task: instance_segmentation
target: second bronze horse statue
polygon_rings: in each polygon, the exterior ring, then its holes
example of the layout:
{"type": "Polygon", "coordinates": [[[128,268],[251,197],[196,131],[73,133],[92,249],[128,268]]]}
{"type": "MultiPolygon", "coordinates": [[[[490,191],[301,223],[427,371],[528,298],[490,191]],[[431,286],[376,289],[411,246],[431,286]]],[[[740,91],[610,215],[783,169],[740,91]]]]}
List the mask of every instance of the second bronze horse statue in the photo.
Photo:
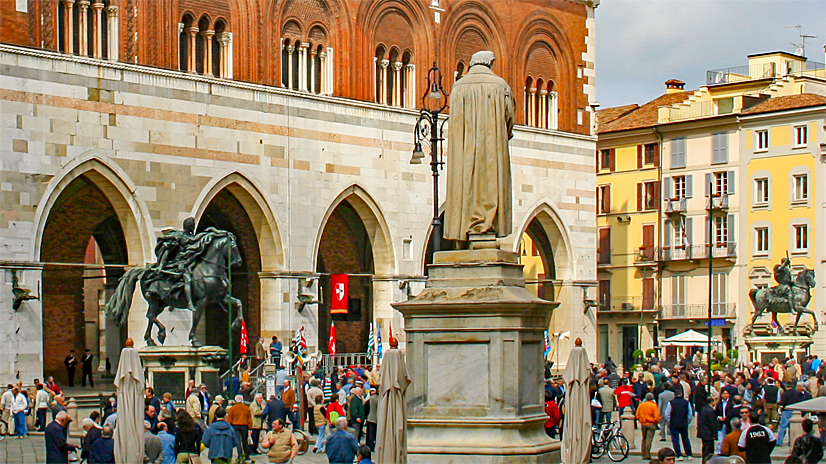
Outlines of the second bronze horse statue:
{"type": "Polygon", "coordinates": [[[782,262],[774,267],[774,275],[778,285],[772,288],[750,289],[749,296],[755,309],[753,318],[749,328],[750,333],[754,335],[754,322],[767,310],[772,313],[772,320],[781,331],[781,333],[785,331],[777,320],[777,313],[784,313],[796,314],[793,330],[795,335],[798,335],[798,325],[802,315],[807,314],[811,315],[814,321],[814,330],[817,331],[818,327],[817,319],[813,311],[806,308],[811,299],[811,288],[815,288],[815,270],[807,269],[802,270],[792,280],[791,273],[791,264],[789,258],[784,258],[782,262]]]}

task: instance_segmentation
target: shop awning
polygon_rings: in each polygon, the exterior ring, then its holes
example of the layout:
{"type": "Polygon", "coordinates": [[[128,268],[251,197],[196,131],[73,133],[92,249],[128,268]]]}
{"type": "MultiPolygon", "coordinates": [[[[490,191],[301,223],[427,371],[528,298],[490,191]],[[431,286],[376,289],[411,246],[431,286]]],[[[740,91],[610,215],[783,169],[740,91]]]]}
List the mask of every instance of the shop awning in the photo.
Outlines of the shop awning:
{"type": "MultiPolygon", "coordinates": [[[[708,336],[697,332],[693,330],[689,330],[687,331],[662,340],[660,345],[664,347],[673,346],[691,347],[700,346],[708,346],[708,336]]],[[[718,345],[720,342],[712,338],[712,344],[718,345]]]]}

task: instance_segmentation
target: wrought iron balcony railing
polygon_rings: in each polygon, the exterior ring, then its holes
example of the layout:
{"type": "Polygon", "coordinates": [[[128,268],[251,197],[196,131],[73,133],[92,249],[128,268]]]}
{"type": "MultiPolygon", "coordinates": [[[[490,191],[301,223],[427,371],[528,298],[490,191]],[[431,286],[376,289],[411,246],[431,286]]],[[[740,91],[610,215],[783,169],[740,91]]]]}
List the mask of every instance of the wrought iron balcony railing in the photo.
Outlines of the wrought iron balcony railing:
{"type": "MultiPolygon", "coordinates": [[[[663,305],[660,311],[660,319],[707,319],[708,315],[708,304],[672,304],[670,305],[663,305]]],[[[736,310],[736,303],[712,303],[712,318],[719,319],[733,319],[737,317],[736,310]]]]}

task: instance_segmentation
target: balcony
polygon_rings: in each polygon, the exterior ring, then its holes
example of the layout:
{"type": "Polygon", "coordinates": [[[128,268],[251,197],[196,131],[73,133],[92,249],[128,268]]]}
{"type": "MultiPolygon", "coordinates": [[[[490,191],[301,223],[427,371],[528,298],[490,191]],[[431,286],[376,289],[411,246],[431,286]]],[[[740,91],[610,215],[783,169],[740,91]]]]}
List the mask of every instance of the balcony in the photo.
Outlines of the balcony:
{"type": "MultiPolygon", "coordinates": [[[[775,63],[763,63],[765,64],[749,65],[711,70],[707,71],[707,85],[714,85],[763,79],[776,78],[781,76],[781,72],[778,68],[775,63]]],[[[791,61],[785,71],[784,75],[823,77],[826,66],[822,63],[811,61],[791,61]]]]}
{"type": "MultiPolygon", "coordinates": [[[[659,317],[661,320],[670,319],[687,319],[704,320],[708,318],[708,304],[674,304],[670,305],[663,305],[660,311],[659,317]]],[[[717,319],[736,319],[736,303],[712,303],[712,318],[717,319]]]]}
{"type": "Polygon", "coordinates": [[[652,264],[656,263],[656,247],[651,246],[647,247],[640,247],[635,249],[635,264],[652,264]]]}
{"type": "Polygon", "coordinates": [[[685,196],[681,198],[667,199],[666,202],[664,212],[667,216],[684,215],[687,211],[686,200],[685,196]]]}
{"type": "Polygon", "coordinates": [[[693,245],[682,247],[663,247],[659,249],[658,256],[661,261],[672,261],[687,260],[708,259],[710,253],[714,258],[736,258],[736,242],[729,242],[724,244],[718,244],[713,247],[711,253],[707,244],[693,245]]]}
{"type": "Polygon", "coordinates": [[[597,264],[600,265],[610,265],[611,263],[611,252],[610,250],[604,251],[600,249],[600,250],[597,251],[597,264]]]}
{"type": "Polygon", "coordinates": [[[613,313],[628,312],[651,311],[656,311],[656,298],[652,297],[631,296],[621,297],[604,298],[599,301],[599,312],[602,313],[615,312],[613,313]]]}
{"type": "Polygon", "coordinates": [[[706,205],[706,210],[715,211],[727,211],[729,207],[729,194],[721,194],[717,193],[719,194],[714,194],[708,198],[706,205]]]}

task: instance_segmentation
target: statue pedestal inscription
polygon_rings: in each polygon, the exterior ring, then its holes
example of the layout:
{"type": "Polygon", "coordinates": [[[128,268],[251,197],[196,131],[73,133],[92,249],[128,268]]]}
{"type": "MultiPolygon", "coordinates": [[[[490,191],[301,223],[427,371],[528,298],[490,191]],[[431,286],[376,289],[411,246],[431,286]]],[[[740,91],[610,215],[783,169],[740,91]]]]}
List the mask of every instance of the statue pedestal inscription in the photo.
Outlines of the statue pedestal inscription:
{"type": "Polygon", "coordinates": [[[217,346],[192,347],[188,346],[145,346],[139,350],[139,354],[146,370],[148,383],[155,389],[156,395],[160,397],[163,393],[170,392],[175,400],[184,400],[188,381],[192,378],[197,385],[205,384],[210,392],[216,392],[221,390],[219,379],[220,373],[218,366],[227,354],[227,350],[217,346]]]}
{"type": "Polygon", "coordinates": [[[543,360],[543,333],[547,328],[552,311],[559,303],[539,299],[526,290],[522,270],[516,253],[492,249],[436,252],[426,287],[415,299],[393,305],[404,314],[407,337],[407,363],[412,384],[407,391],[408,419],[408,458],[410,463],[536,463],[559,462],[560,442],[547,437],[544,431],[543,360]]]}

